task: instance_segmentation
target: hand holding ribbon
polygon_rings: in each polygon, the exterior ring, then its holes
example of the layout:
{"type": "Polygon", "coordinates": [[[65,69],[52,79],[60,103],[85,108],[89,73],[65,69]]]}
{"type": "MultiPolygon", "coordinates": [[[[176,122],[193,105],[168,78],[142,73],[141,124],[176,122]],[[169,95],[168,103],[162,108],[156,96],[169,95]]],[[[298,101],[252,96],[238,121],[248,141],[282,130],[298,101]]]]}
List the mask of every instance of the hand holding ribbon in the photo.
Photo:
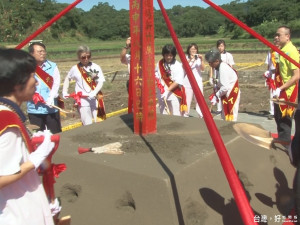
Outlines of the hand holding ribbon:
{"type": "Polygon", "coordinates": [[[272,94],[274,98],[275,97],[276,99],[276,97],[279,98],[280,96],[281,89],[280,88],[276,88],[278,89],[273,90],[272,94]]]}
{"type": "Polygon", "coordinates": [[[209,98],[209,99],[212,104],[213,105],[214,105],[219,102],[219,100],[215,93],[214,93],[210,95],[209,98]]]}
{"type": "Polygon", "coordinates": [[[268,79],[271,75],[269,71],[265,71],[263,75],[263,77],[267,79],[267,77],[268,79]]]}
{"type": "Polygon", "coordinates": [[[82,92],[76,92],[78,93],[73,93],[68,96],[71,97],[75,100],[75,101],[78,106],[81,106],[81,98],[84,97],[89,97],[87,96],[82,95],[82,92]]]}
{"type": "Polygon", "coordinates": [[[46,103],[43,97],[38,93],[34,93],[33,98],[33,100],[34,104],[41,103],[46,104],[46,103]]]}

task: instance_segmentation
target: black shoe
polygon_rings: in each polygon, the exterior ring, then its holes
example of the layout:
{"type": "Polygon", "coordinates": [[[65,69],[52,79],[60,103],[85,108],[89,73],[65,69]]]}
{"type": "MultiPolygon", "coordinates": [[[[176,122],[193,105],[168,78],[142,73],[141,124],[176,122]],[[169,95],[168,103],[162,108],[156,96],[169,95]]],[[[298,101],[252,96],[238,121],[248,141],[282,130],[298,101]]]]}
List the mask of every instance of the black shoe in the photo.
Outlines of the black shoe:
{"type": "Polygon", "coordinates": [[[223,112],[221,111],[212,111],[212,114],[217,115],[221,114],[223,112]]]}

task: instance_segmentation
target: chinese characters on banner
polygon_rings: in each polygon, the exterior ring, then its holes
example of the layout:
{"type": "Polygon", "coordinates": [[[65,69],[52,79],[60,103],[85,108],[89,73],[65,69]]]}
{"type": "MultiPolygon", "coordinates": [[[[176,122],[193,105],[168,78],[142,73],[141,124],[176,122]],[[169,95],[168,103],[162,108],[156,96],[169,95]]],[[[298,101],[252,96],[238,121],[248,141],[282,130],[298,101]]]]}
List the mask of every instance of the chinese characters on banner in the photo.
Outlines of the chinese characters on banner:
{"type": "MultiPolygon", "coordinates": [[[[154,66],[155,68],[154,59],[154,28],[153,5],[153,0],[130,0],[130,25],[131,47],[131,63],[130,80],[134,119],[134,134],[147,134],[156,132],[156,100],[155,89],[154,66]]],[[[129,104],[128,107],[132,107],[129,104]]]]}

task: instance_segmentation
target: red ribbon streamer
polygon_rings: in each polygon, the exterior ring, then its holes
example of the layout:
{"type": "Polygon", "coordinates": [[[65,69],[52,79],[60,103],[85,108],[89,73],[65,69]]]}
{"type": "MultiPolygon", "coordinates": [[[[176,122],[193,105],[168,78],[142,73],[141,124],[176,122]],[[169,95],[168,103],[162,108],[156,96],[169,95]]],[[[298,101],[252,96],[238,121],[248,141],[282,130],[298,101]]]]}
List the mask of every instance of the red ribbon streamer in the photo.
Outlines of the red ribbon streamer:
{"type": "Polygon", "coordinates": [[[42,96],[38,93],[34,93],[33,98],[33,100],[34,104],[41,103],[45,104],[46,103],[42,96]]]}
{"type": "Polygon", "coordinates": [[[225,174],[237,204],[240,213],[243,220],[244,224],[248,225],[253,224],[258,224],[254,222],[254,214],[251,208],[245,192],[230,158],[226,149],[223,141],[218,130],[209,110],[204,98],[200,90],[194,77],[191,69],[176,35],[176,34],[169,19],[161,1],[162,0],[157,0],[166,23],[174,43],[178,51],[179,56],[182,62],[195,95],[197,101],[204,116],[204,120],[211,137],[214,145],[217,152],[225,174]]]}
{"type": "Polygon", "coordinates": [[[81,98],[84,97],[88,97],[81,94],[83,93],[81,92],[74,93],[76,92],[73,93],[68,96],[71,97],[75,100],[75,101],[78,106],[81,106],[81,98]]]}
{"type": "Polygon", "coordinates": [[[276,88],[274,82],[275,81],[271,78],[269,77],[267,78],[266,79],[266,83],[268,86],[270,91],[271,90],[275,90],[276,88]]]}
{"type": "Polygon", "coordinates": [[[209,97],[210,102],[212,100],[215,95],[217,99],[217,102],[219,102],[219,98],[218,98],[215,93],[216,92],[212,93],[209,97]]]}
{"type": "MultiPolygon", "coordinates": [[[[51,141],[55,143],[55,145],[52,151],[44,161],[44,165],[49,165],[49,167],[45,169],[39,166],[38,173],[43,176],[42,181],[43,179],[43,185],[47,196],[49,200],[49,201],[53,201],[55,199],[54,186],[55,181],[54,178],[54,174],[56,174],[57,178],[59,173],[65,170],[64,166],[60,163],[59,166],[52,166],[55,165],[51,163],[53,154],[55,153],[58,147],[60,139],[60,135],[52,135],[51,137],[51,141]]],[[[38,145],[42,143],[44,139],[44,136],[39,136],[37,137],[33,137],[31,141],[34,151],[38,146],[38,145]]]]}
{"type": "Polygon", "coordinates": [[[157,86],[160,91],[160,92],[162,95],[165,91],[163,86],[160,81],[156,76],[155,78],[157,86]]]}
{"type": "Polygon", "coordinates": [[[52,164],[52,168],[53,174],[55,178],[59,178],[59,174],[64,171],[65,171],[67,167],[66,168],[66,164],[62,163],[64,164],[52,164]]]}
{"type": "Polygon", "coordinates": [[[56,182],[54,178],[58,178],[60,173],[66,170],[66,165],[64,164],[51,164],[50,168],[47,169],[43,174],[43,185],[48,197],[51,201],[54,199],[55,199],[54,186],[54,185],[56,182]]]}

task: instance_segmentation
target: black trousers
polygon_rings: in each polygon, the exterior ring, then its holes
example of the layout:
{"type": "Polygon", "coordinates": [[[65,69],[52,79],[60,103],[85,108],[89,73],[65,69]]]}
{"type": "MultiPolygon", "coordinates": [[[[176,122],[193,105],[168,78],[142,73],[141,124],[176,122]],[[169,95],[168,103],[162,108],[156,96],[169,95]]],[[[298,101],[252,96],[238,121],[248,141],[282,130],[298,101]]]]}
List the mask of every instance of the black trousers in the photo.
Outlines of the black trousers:
{"type": "Polygon", "coordinates": [[[50,130],[52,134],[58,133],[62,131],[61,128],[61,124],[59,110],[58,112],[50,114],[28,114],[28,116],[30,123],[35,125],[39,126],[41,131],[45,130],[46,126],[50,130]]]}
{"type": "Polygon", "coordinates": [[[292,121],[292,118],[288,116],[283,117],[278,104],[274,104],[274,115],[275,121],[277,125],[278,139],[282,140],[283,141],[290,142],[291,140],[292,121]]]}

